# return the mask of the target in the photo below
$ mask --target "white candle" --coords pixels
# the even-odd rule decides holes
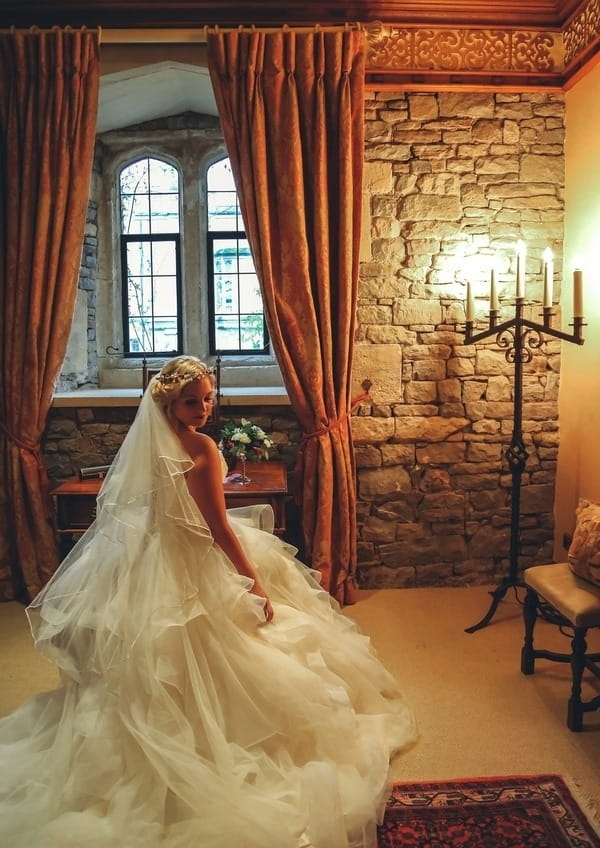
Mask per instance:
[[[576,268],[573,272],[573,316],[579,318],[583,318],[583,275],[582,270]]]
[[[475,309],[474,298],[472,290],[471,283],[467,281],[466,313],[466,320],[470,322],[474,320],[474,315]]]
[[[496,270],[495,259],[493,259],[490,272],[490,310],[495,311],[499,311],[499,302],[497,290],[496,285]]]
[[[525,262],[526,248],[523,241],[517,241],[517,269],[516,292],[517,299],[524,298],[524,284]]]
[[[553,302],[553,254],[549,247],[544,252],[544,286],[543,303],[544,307],[551,307]]]

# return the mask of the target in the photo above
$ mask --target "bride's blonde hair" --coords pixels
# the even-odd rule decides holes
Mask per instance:
[[[192,381],[201,379],[209,376],[214,382],[214,370],[194,356],[178,356],[168,361],[151,381],[149,385],[152,399],[163,407],[168,407],[179,395],[186,384]]]

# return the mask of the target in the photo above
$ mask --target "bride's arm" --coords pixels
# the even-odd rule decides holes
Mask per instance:
[[[227,517],[222,478],[222,468],[220,456],[217,446],[210,438],[199,433],[195,439],[194,466],[186,475],[188,488],[211,531],[214,540],[233,564],[238,573],[251,578],[254,582],[252,592],[265,599],[265,616],[268,621],[272,618],[273,612],[270,602],[257,579],[256,574],[238,538],[232,529]]]

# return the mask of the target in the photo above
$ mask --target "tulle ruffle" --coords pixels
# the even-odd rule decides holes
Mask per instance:
[[[263,506],[230,518],[275,608],[274,622],[265,625],[261,601],[215,546],[198,559],[194,534],[159,534],[148,546],[136,574],[127,576],[111,597],[108,611],[102,598],[85,610],[89,593],[74,593],[72,611],[73,634],[56,649],[64,671],[64,688],[38,697],[0,723],[0,843],[7,848],[70,848],[76,846],[144,848],[301,848],[372,848],[387,794],[389,757],[415,739],[414,720],[394,681],[374,653],[368,638],[340,613],[336,603],[320,587],[314,573],[294,559],[294,549],[253,525],[266,520]],[[37,607],[39,645],[51,656],[56,625],[44,604]],[[151,580],[144,580],[146,558],[153,563]],[[62,620],[57,630],[65,641],[68,628]]]
[[[162,412],[147,394],[101,489],[96,520],[27,611],[37,648],[60,667],[63,687],[39,696],[0,722],[0,845],[4,848],[346,848],[375,848],[375,829],[386,799],[389,758],[415,738],[412,714],[370,644],[320,586],[316,575],[296,560],[295,551],[272,534],[273,514],[266,506],[230,511],[230,521],[274,606],[274,621],[265,625],[263,600],[251,592],[252,580],[239,575],[218,547],[188,490],[185,477],[192,464]]]

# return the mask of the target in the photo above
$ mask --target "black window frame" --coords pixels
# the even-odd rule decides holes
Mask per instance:
[[[219,230],[209,231],[207,226],[207,267],[208,289],[209,331],[209,350],[211,355],[223,354],[230,356],[270,355],[269,340],[263,301],[262,317],[263,321],[263,348],[240,348],[228,349],[216,346],[216,323],[214,265],[214,242],[223,239],[231,239],[247,241],[247,236],[244,230],[231,231]],[[242,313],[238,311],[237,316],[256,313]]]
[[[174,356],[183,353],[182,285],[181,270],[181,238],[179,233],[168,234],[167,233],[150,234],[121,235],[122,304],[123,338],[124,355],[128,358],[146,358],[150,356]],[[131,243],[143,243],[163,242],[175,242],[176,290],[177,324],[177,347],[167,350],[156,350],[153,345],[151,350],[133,351],[129,350],[131,339],[129,329],[130,318],[128,298],[129,289],[127,257],[127,246]]]

